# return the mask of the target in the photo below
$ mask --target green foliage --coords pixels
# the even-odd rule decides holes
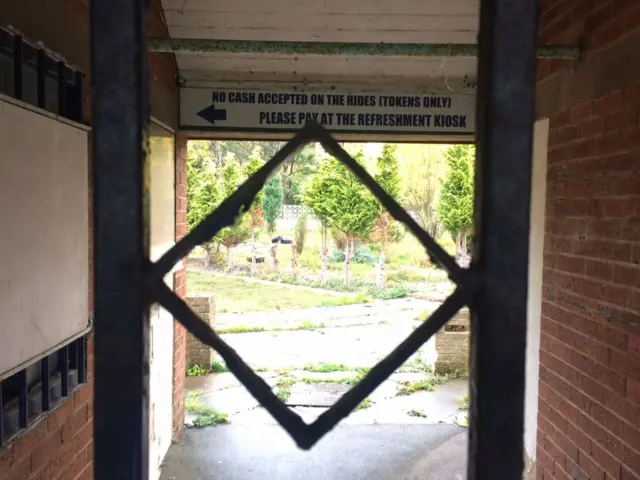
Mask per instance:
[[[294,229],[295,248],[298,255],[302,253],[304,249],[305,244],[305,240],[307,236],[308,222],[308,213],[304,212],[298,216]]]
[[[473,184],[472,167],[475,155],[475,147],[471,145],[456,145],[449,148],[445,153],[449,169],[442,188],[440,200],[438,204],[438,216],[446,231],[466,233],[472,226],[473,206]]]
[[[426,379],[415,382],[411,382],[407,381],[399,383],[398,395],[410,395],[418,391],[434,391],[437,384],[433,379]]]
[[[282,208],[283,200],[283,191],[281,178],[279,174],[277,174],[270,177],[265,184],[263,191],[262,202],[262,207],[264,216],[269,232],[273,233],[276,224],[276,220]]]
[[[427,414],[422,410],[420,410],[412,409],[407,412],[408,415],[412,417],[423,418],[427,418]]]
[[[225,363],[221,361],[215,360],[217,361],[212,362],[211,367],[211,372],[216,373],[220,373],[229,372],[229,370]]]
[[[213,166],[211,159],[207,154],[207,150],[203,148],[200,142],[189,142],[188,147],[187,170],[187,218],[188,230],[190,231],[196,226],[210,213],[215,209],[221,200],[216,177],[214,173]]]
[[[377,259],[373,252],[369,248],[365,247],[358,247],[356,251],[351,260],[353,263],[360,264],[374,265],[377,263]],[[339,249],[335,249],[331,254],[328,261],[332,263],[339,263],[344,262],[345,258],[345,252]]]
[[[397,201],[401,203],[401,180],[399,170],[399,163],[396,157],[397,146],[392,144],[384,144],[381,155],[377,158],[377,162],[378,173],[373,177],[376,181],[385,191],[388,194]]]
[[[236,246],[245,240],[250,237],[250,231],[246,221],[245,222],[243,216],[244,212],[238,212],[238,216],[234,225],[224,228],[215,236],[226,248],[231,248]],[[237,167],[234,163],[230,162],[224,166],[221,172],[220,185],[221,192],[226,199],[229,196],[236,190],[240,183],[240,179]]]
[[[187,368],[186,375],[189,376],[202,376],[206,375],[210,372],[201,366],[196,364],[195,365],[191,365]]]
[[[304,372],[305,371],[323,373],[328,373],[342,371],[350,371],[353,369],[343,364],[335,364],[324,362],[314,364],[308,364],[303,367]]]
[[[319,166],[319,160],[316,154],[314,145],[308,145],[300,151],[295,154],[290,160],[286,161],[282,168],[282,183],[284,191],[284,203],[288,205],[299,204],[303,202],[303,197],[302,193],[305,185],[309,179],[317,170]]]
[[[409,293],[409,289],[403,284],[395,284],[397,285],[380,290],[376,288],[370,287],[369,290],[370,295],[379,300],[390,300],[395,299],[402,298],[406,297]]]

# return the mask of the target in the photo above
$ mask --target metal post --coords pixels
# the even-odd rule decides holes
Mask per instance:
[[[476,191],[474,265],[484,279],[483,291],[478,294],[472,305],[471,352],[471,397],[468,480],[514,480],[522,478],[523,460],[526,318],[532,137],[534,105],[537,11],[537,2],[517,0],[481,0],[478,85]]]
[[[146,2],[138,0],[93,0],[90,4],[91,33],[93,153],[94,214],[95,370],[95,480],[138,480],[148,478],[148,304],[141,292],[141,276],[148,254],[148,210],[145,198],[145,168],[146,130],[149,116],[147,84]]]

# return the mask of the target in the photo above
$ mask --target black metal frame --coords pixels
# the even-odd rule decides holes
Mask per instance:
[[[231,371],[303,448],[308,449],[350,412],[466,303],[472,310],[471,409],[469,478],[492,480],[521,478],[523,466],[523,425],[529,216],[535,56],[536,2],[516,0],[483,0],[481,11],[477,141],[478,145],[476,211],[477,242],[471,269],[462,270],[319,124],[308,124],[201,224],[152,265],[148,259],[148,206],[143,186],[145,157],[144,143],[148,114],[144,3],[136,0],[95,0],[91,5],[94,112],[95,274],[96,387],[95,392],[95,471],[97,480],[147,478],[148,357],[147,352],[148,309],[151,302],[158,301],[197,338],[217,350]],[[164,284],[163,278],[179,260],[245,211],[270,174],[294,151],[315,140],[344,164],[370,189],[396,220],[402,222],[419,239],[435,262],[447,271],[458,287],[439,309],[314,423],[308,425],[274,396],[269,386],[204,322]]]

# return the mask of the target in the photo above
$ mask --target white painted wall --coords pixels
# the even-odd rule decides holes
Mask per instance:
[[[549,124],[548,118],[535,122],[534,130],[531,211],[529,258],[529,284],[527,314],[528,319],[525,400],[525,449],[527,454],[533,461],[536,457],[536,443],[538,400],[540,332],[540,323],[542,292],[543,251],[544,239],[547,160],[547,151]]]
[[[88,132],[83,126],[60,120],[54,116],[0,94],[0,162],[2,166],[0,177],[0,308],[0,376],[8,376],[26,364],[66,343],[89,327],[88,308],[88,207]]]
[[[171,443],[173,409],[173,316],[155,304],[150,311],[150,392],[149,433],[150,437],[149,448],[149,480],[157,480],[160,475],[160,465]],[[157,260],[174,242],[175,220],[175,191],[174,187],[175,167],[175,147],[173,135],[152,124],[150,131],[150,154],[148,158],[149,172],[151,230],[150,228],[151,260]],[[167,285],[173,290],[173,274],[169,273],[165,278]]]

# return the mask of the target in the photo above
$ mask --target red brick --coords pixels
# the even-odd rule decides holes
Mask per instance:
[[[90,462],[78,476],[75,480],[93,480],[93,464],[91,463]]]
[[[609,263],[596,260],[586,260],[586,272],[589,276],[608,281],[613,279],[613,273],[614,269],[613,265]]]
[[[7,480],[24,480],[29,478],[31,473],[31,457],[28,455],[18,461],[15,462],[11,469],[11,473]]]
[[[73,460],[77,453],[74,448],[72,443],[70,442],[64,445],[56,452],[56,456],[51,460],[50,466],[51,478],[55,479],[59,473],[63,471]]]
[[[640,428],[634,428],[628,424],[625,423],[623,426],[623,431],[622,438],[625,443],[629,446],[633,447],[640,450]]]
[[[628,376],[636,380],[640,380],[640,358],[634,357],[628,354],[623,354],[613,350],[611,353],[611,367],[620,373]]]
[[[601,199],[597,201],[597,208],[602,212],[602,216],[606,218],[624,218],[633,215],[635,207],[635,200],[631,199]]]
[[[67,420],[72,414],[74,410],[74,404],[73,399],[67,399],[58,406],[47,416],[47,426],[49,433],[57,429],[67,421]]]
[[[579,428],[587,434],[591,440],[599,443],[602,445],[606,445],[607,433],[601,425],[588,416],[582,413],[579,414],[578,424]]]
[[[606,447],[608,451],[622,461],[623,464],[633,471],[640,472],[640,455],[618,438],[612,435],[608,435],[607,440]]]
[[[629,337],[628,344],[628,349],[629,353],[634,354],[632,355],[640,356],[640,336],[634,335],[633,335]]]
[[[622,91],[617,91],[612,93],[598,99],[594,101],[594,112],[596,115],[613,113],[621,109],[623,105],[623,99],[624,99]]]
[[[39,421],[37,424],[29,429],[13,443],[13,453],[15,462],[23,458],[42,442],[48,436],[47,427],[47,421]]]
[[[581,255],[622,262],[628,262],[630,258],[631,252],[630,245],[601,240],[591,240],[589,241],[580,241],[576,243],[576,254]]]
[[[633,286],[640,286],[640,268],[632,266],[616,265],[614,270],[613,279],[614,282],[626,285]]]
[[[75,480],[87,464],[86,454],[87,453],[83,451],[78,454],[72,461],[59,475],[55,480]]]
[[[626,395],[629,399],[637,404],[640,404],[640,382],[632,379],[627,379],[626,381],[627,385],[626,390]]]
[[[596,117],[585,120],[581,123],[579,129],[579,136],[585,138],[590,138],[595,136],[604,132],[606,123],[605,117]]]
[[[577,427],[570,423],[568,427],[568,431],[567,435],[576,444],[578,448],[589,454],[591,453],[591,447],[592,441],[590,437]]]
[[[536,459],[539,465],[543,467],[546,471],[553,475],[555,471],[555,463],[551,456],[540,446],[537,446]]]
[[[93,435],[93,421],[89,421],[74,437],[74,447],[76,451],[79,451],[86,447],[88,443],[92,441]]]
[[[33,450],[31,457],[32,457],[32,470],[37,471],[47,464],[51,459],[55,457],[62,443],[62,436],[60,429],[51,433],[49,437]]]
[[[570,111],[570,117],[572,122],[586,118],[590,116],[593,112],[593,102],[589,102],[573,107]]]
[[[64,443],[71,442],[76,434],[86,425],[87,421],[87,405],[85,405],[80,408],[74,412],[73,416],[63,425],[62,439]]]
[[[594,460],[581,451],[579,454],[578,464],[581,468],[590,478],[595,479],[604,479],[604,470],[594,462]]]
[[[620,395],[625,395],[626,389],[626,382],[624,377],[619,375],[617,372],[598,363],[595,363],[595,373],[594,378],[600,383],[608,387]]]
[[[93,393],[91,383],[81,388],[74,393],[75,405],[76,409],[87,403],[92,396]]]
[[[12,447],[13,446],[9,445],[0,450],[0,478],[4,478],[10,470],[13,463],[13,456]]]
[[[545,449],[549,455],[557,465],[564,469],[566,462],[566,456],[565,452],[554,443],[551,439],[547,438]]]
[[[618,130],[614,130],[605,133],[597,137],[592,140],[592,151],[593,155],[608,155],[620,153],[625,151],[625,144],[622,139],[624,139]]]
[[[610,284],[600,285],[599,294],[600,292],[599,298],[601,298],[606,302],[610,304],[617,305],[621,307],[626,307],[628,303],[630,296],[629,290],[625,287]]]
[[[620,480],[640,480],[640,474],[638,475],[637,475],[633,473],[628,469],[624,466],[622,466],[621,471],[621,475]]]
[[[620,475],[620,464],[619,460],[610,455],[605,449],[594,443],[592,446],[592,451],[591,455],[597,464],[610,474],[614,479],[618,479]]]
[[[634,105],[612,114],[606,116],[606,130],[615,130],[622,129],[636,125],[638,120],[638,109],[636,105]]]
[[[621,435],[623,422],[619,418],[604,407],[596,403],[593,403],[590,408],[590,416],[600,425],[611,432],[617,435]]]

